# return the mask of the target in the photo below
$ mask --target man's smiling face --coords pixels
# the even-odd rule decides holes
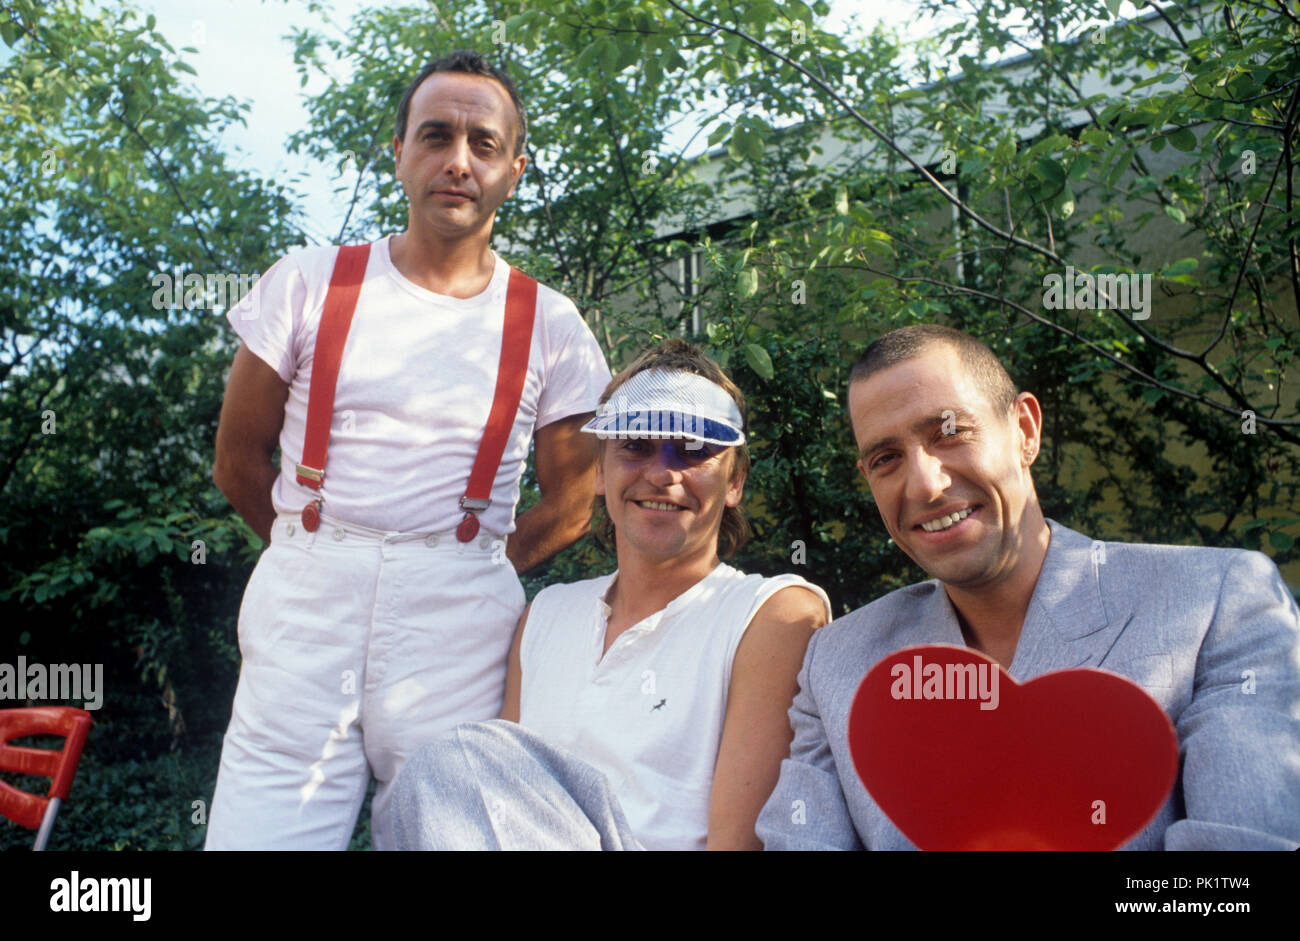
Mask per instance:
[[[435,72],[422,82],[411,98],[405,140],[394,139],[395,172],[408,197],[412,226],[446,238],[490,232],[496,211],[512,192],[528,159],[523,155],[513,157],[518,117],[506,89],[492,78],[457,72]]]
[[[603,442],[597,473],[596,493],[603,496],[621,552],[626,545],[650,558],[663,559],[701,554],[715,555],[723,511],[726,506],[737,506],[742,499],[745,476],[737,471],[734,449],[711,445],[693,444],[682,439],[611,439]]]
[[[897,545],[931,576],[955,587],[973,591],[995,585],[1010,577],[1019,560],[1038,507],[1029,469],[1038,452],[1042,413],[1035,397],[1022,392],[1009,412],[999,413],[951,345],[939,341],[918,354],[851,384],[848,403],[859,453],[858,466],[868,483],[884,523]]]

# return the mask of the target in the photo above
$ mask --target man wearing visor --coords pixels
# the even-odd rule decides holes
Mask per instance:
[[[683,340],[670,340],[644,353],[608,385],[595,418],[582,427],[601,443],[596,488],[606,511],[597,526],[616,548],[618,569],[606,576],[545,588],[523,613],[509,657],[504,708],[497,721],[463,724],[418,751],[395,781],[393,828],[399,849],[760,849],[753,827],[792,740],[786,713],[796,690],[795,677],[812,631],[829,621],[826,593],[796,575],[747,575],[724,562],[750,535],[740,505],[748,469],[743,396],[715,362]]]

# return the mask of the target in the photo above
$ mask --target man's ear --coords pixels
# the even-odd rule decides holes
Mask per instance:
[[[394,155],[395,171],[400,170],[400,165],[402,150],[402,140],[395,135],[392,142]]]
[[[1023,467],[1027,468],[1034,462],[1041,448],[1042,418],[1041,404],[1033,394],[1028,392],[1021,392],[1016,398],[1013,406]]]
[[[507,198],[513,196],[527,164],[528,159],[526,154],[521,154],[514,159],[512,163],[514,175],[513,181],[507,194]]]
[[[747,473],[743,471],[739,471],[734,474],[725,497],[725,504],[731,507],[735,507],[739,505],[743,497],[744,487],[747,477]]]
[[[604,442],[598,442],[596,465],[595,490],[596,495],[601,496],[605,496],[605,485],[603,474]]]

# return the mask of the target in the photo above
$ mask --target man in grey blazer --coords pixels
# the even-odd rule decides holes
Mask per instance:
[[[929,324],[892,331],[871,344],[856,363],[850,378],[849,405],[863,474],[891,537],[933,580],[892,592],[815,632],[806,653],[790,717],[795,739],[755,830],[767,849],[914,849],[873,801],[855,773],[847,738],[847,719],[859,682],[873,665],[901,647],[933,643],[973,647],[996,660],[1020,683],[1052,670],[1093,666],[1127,676],[1160,702],[1177,731],[1181,764],[1172,794],[1150,825],[1125,845],[1127,849],[1294,849],[1300,846],[1300,613],[1272,561],[1259,552],[1098,542],[1043,517],[1029,471],[1041,442],[1042,409],[1033,394],[1017,391],[991,350],[964,333]]]

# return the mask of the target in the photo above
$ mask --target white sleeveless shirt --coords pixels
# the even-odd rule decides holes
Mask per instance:
[[[593,579],[547,587],[533,600],[521,643],[521,687],[520,724],[600,769],[609,779],[632,830],[647,850],[704,849],[707,839],[709,796],[724,722],[734,654],[754,614],[777,590],[796,585],[817,593],[831,618],[829,599],[820,588],[791,573],[770,578],[746,574],[723,563],[664,608],[623,632],[601,657],[610,608],[603,600],[617,572]]]

